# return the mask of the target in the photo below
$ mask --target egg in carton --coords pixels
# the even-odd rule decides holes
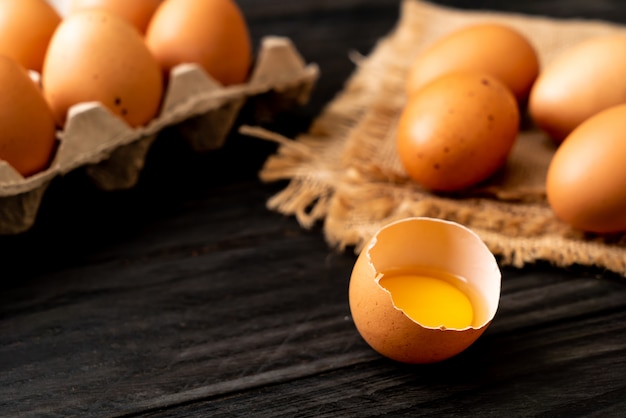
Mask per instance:
[[[46,170],[25,178],[6,162],[0,159],[0,234],[16,234],[28,230],[35,221],[44,193],[52,180],[81,167],[99,188],[106,190],[128,189],[135,185],[143,168],[148,150],[160,131],[167,127],[175,127],[195,151],[208,151],[222,147],[242,108],[250,100],[255,99],[267,111],[306,103],[319,75],[319,70],[316,64],[307,64],[288,37],[267,36],[262,39],[249,79],[246,83],[224,87],[197,64],[182,64],[172,69],[159,115],[145,126],[133,128],[98,102],[79,103],[71,108],[63,131],[57,132],[58,147],[51,163]]]

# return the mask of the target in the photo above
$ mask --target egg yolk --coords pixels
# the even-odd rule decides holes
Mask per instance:
[[[398,274],[400,275],[385,276],[380,280],[379,284],[390,292],[395,306],[404,311],[406,315],[423,326],[453,328],[459,329],[471,326],[474,318],[474,311],[471,301],[463,292],[448,281],[432,277],[408,274]]]

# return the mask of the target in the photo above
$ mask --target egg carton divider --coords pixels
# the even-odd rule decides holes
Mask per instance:
[[[29,229],[34,222],[45,191],[53,179],[80,168],[103,190],[129,189],[137,183],[151,145],[163,128],[176,127],[181,136],[196,151],[208,151],[221,148],[232,129],[243,106],[251,99],[263,97],[269,100],[286,100],[293,105],[306,103],[319,75],[319,67],[313,63],[307,64],[289,38],[265,35],[261,40],[249,79],[245,84],[222,86],[197,64],[181,64],[172,70],[159,115],[145,126],[133,128],[98,102],[80,103],[70,109],[64,130],[57,133],[58,147],[51,163],[46,170],[25,178],[6,162],[0,159],[0,234],[16,234]],[[266,108],[277,108],[268,102]],[[270,91],[276,95],[267,95]]]

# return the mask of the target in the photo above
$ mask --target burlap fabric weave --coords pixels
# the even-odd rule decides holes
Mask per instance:
[[[587,234],[575,230],[555,218],[545,199],[544,181],[548,164],[555,148],[554,143],[528,123],[523,127],[506,167],[487,184],[455,196],[435,195],[422,189],[408,179],[397,157],[394,138],[397,119],[405,101],[404,83],[412,58],[424,47],[440,36],[461,26],[480,21],[499,21],[511,25],[527,36],[537,49],[543,67],[562,50],[588,37],[625,30],[622,26],[603,22],[579,20],[562,20],[514,14],[452,9],[415,0],[403,0],[400,18],[393,30],[379,42],[367,57],[354,57],[357,67],[339,94],[324,109],[308,131],[293,140],[259,132],[280,142],[277,152],[268,158],[259,176],[265,182],[288,180],[287,186],[268,201],[268,208],[294,217],[307,229],[321,220],[327,243],[338,250],[353,248],[358,253],[380,227],[392,221],[409,216],[427,216],[456,221],[473,229],[504,265],[520,266],[539,260],[546,260],[558,266],[580,265],[595,266],[626,276],[626,234],[603,236]]]

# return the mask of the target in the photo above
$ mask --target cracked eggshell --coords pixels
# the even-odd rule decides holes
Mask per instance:
[[[457,223],[433,218],[416,217],[403,219],[384,226],[375,234],[357,259],[351,275],[349,287],[349,301],[352,317],[359,333],[372,348],[384,356],[404,363],[423,364],[445,360],[462,352],[477,340],[484,332],[495,316],[500,298],[501,273],[495,258],[478,235],[469,229]],[[420,268],[444,271],[465,278],[469,284],[479,295],[484,313],[480,322],[473,326],[462,329],[429,328],[421,325],[409,317],[401,310],[395,307],[390,293],[379,284],[380,279],[390,270]]]

